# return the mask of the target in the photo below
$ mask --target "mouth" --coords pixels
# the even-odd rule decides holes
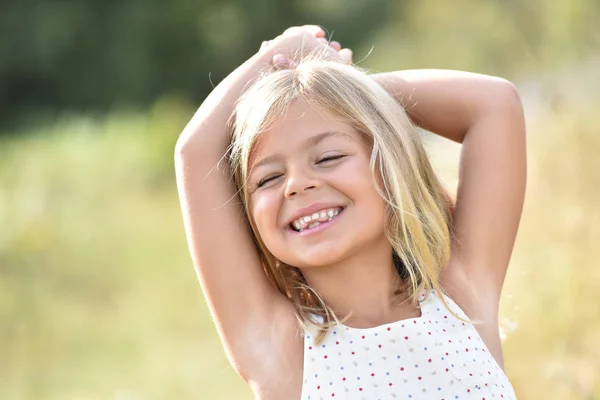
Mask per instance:
[[[289,224],[289,228],[293,231],[299,233],[314,230],[320,226],[328,224],[339,216],[345,208],[340,206],[338,207],[332,207],[317,211],[309,215],[303,216],[293,221]]]

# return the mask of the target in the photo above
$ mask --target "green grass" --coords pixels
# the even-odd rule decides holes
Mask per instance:
[[[251,399],[250,392],[229,366],[210,319],[188,254],[172,170],[172,144],[191,110],[169,101],[145,116],[113,115],[102,121],[65,116],[46,129],[21,138],[0,141],[0,380],[0,399],[22,400],[39,399],[99,400],[104,399]],[[502,322],[508,333],[505,343],[506,369],[521,399],[600,399],[600,320],[598,251],[600,190],[600,163],[597,153],[600,142],[592,112],[578,109],[529,121],[530,173],[526,207],[502,303]],[[450,183],[455,177],[456,146],[442,142],[429,146],[433,159]]]

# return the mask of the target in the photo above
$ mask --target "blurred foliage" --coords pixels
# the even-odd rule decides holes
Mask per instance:
[[[0,4],[0,115],[5,128],[0,130],[0,358],[0,399],[28,400],[251,399],[250,392],[228,364],[203,301],[189,257],[173,175],[173,147],[180,131],[212,87],[267,40],[291,25],[315,23],[324,25],[336,39],[355,49],[355,62],[376,70],[430,67],[463,69],[505,76],[515,80],[525,103],[529,128],[529,183],[524,215],[502,301],[501,314],[507,372],[521,399],[600,399],[599,306],[596,295],[600,286],[597,240],[600,236],[598,134],[600,99],[600,3],[594,0],[498,0],[480,1],[406,0],[184,1],[24,1]],[[427,136],[428,151],[439,172],[451,184],[455,184],[459,145]]]
[[[353,1],[349,3],[338,1],[270,0],[182,0],[164,1],[24,0],[2,3],[0,15],[0,119],[20,122],[31,114],[67,108],[81,111],[105,110],[115,104],[145,108],[164,95],[175,95],[196,103],[209,94],[213,83],[217,83],[240,63],[258,50],[262,41],[271,39],[291,25],[308,23],[324,25],[348,45],[353,45],[386,22],[390,0]]]

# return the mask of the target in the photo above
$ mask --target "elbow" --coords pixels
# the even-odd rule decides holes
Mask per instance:
[[[518,89],[515,84],[508,80],[502,78],[498,78],[497,85],[495,92],[495,96],[498,101],[505,106],[515,107],[518,109],[522,109],[522,101]]]

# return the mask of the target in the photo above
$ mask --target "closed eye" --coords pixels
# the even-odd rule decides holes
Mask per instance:
[[[257,183],[257,187],[259,188],[263,186],[267,183],[276,179],[282,175],[272,175],[262,179]]]
[[[317,161],[317,164],[325,163],[325,162],[337,160],[342,158],[346,156],[344,155],[335,155],[333,156],[328,156],[321,159]]]

